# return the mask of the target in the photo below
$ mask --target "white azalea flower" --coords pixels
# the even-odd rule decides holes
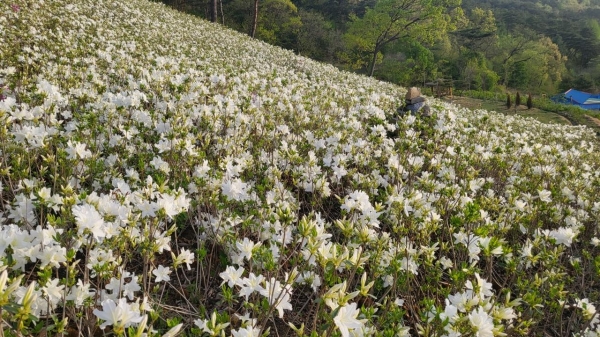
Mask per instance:
[[[104,321],[100,326],[103,331],[107,326],[112,325],[115,327],[125,328],[133,324],[138,323],[143,319],[139,312],[133,311],[125,298],[121,298],[115,303],[112,299],[108,299],[102,302],[102,310],[94,309],[93,313],[100,319]]]
[[[494,326],[492,317],[488,315],[488,314],[482,307],[478,307],[478,308],[474,310],[468,315],[469,321],[476,332],[475,336],[480,337],[494,337],[494,331],[493,333]]]
[[[155,281],[157,283],[162,281],[169,282],[170,280],[169,274],[171,273],[170,268],[171,267],[164,267],[163,265],[159,265],[157,268],[152,271],[152,275],[156,276]]]
[[[350,337],[350,329],[361,329],[364,324],[362,321],[357,319],[357,317],[360,312],[357,308],[357,303],[352,303],[343,306],[339,308],[337,313],[334,318],[334,322],[340,331],[343,337]]]

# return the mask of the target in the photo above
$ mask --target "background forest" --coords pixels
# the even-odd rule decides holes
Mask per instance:
[[[539,94],[552,94],[572,88],[593,92],[600,91],[600,0],[333,0],[161,0],[166,4],[227,26],[269,43],[293,50],[297,53],[311,58],[402,85],[421,85],[439,79],[452,79],[456,88],[469,90],[502,91],[507,89],[518,90]]]

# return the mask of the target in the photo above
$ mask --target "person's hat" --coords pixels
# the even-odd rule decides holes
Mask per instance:
[[[418,88],[416,87],[411,87],[407,92],[405,98],[408,100],[413,99],[420,96],[421,94]]]

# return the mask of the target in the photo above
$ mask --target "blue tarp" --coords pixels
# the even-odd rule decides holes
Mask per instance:
[[[559,103],[574,105],[578,106],[584,109],[593,110],[600,110],[600,94],[593,94],[580,91],[574,89],[570,89],[563,94],[553,97],[553,100]]]

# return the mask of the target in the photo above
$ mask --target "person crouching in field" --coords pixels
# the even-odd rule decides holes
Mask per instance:
[[[405,96],[405,104],[398,108],[398,114],[403,117],[405,114],[420,115],[428,118],[431,114],[430,108],[427,104],[426,100],[421,94],[419,89],[415,87],[411,87],[407,92]]]
[[[432,130],[434,121],[430,107],[427,103],[427,101],[421,94],[418,88],[414,87],[411,87],[406,94],[404,104],[397,109],[396,114],[391,117],[390,123],[397,124],[400,118],[402,118],[408,114],[417,117],[424,117],[422,118],[417,118],[415,126],[420,125],[416,128],[420,131],[421,137],[426,137],[426,135],[430,134]],[[398,138],[398,129],[388,132],[388,138]]]
[[[414,87],[411,87],[406,94],[404,104],[397,109],[397,113],[392,120],[397,124],[398,118],[402,118],[408,114],[417,117],[414,121],[413,129],[419,133],[419,138],[423,140],[429,139],[433,134],[433,127],[435,122],[430,107],[427,103],[427,101],[421,94],[418,88]],[[389,132],[387,137],[397,138],[399,132],[395,129],[394,132]]]

